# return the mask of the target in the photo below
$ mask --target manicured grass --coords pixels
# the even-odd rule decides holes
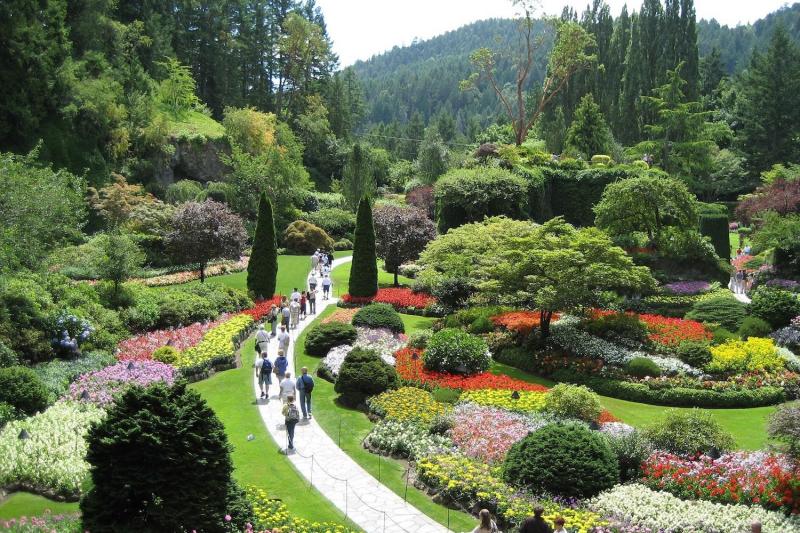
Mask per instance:
[[[334,295],[339,296],[348,292],[349,288],[349,280],[351,263],[347,263],[335,268],[331,276],[333,283]],[[383,270],[383,262],[378,260],[378,279],[379,287],[394,287],[394,275]],[[399,276],[398,280],[401,286],[409,286],[413,283],[413,279],[402,276]]]
[[[280,447],[272,438],[265,427],[256,406],[252,382],[252,370],[246,363],[242,368],[221,372],[206,380],[192,384],[191,387],[202,395],[223,423],[230,443],[233,447],[232,457],[235,469],[234,475],[242,486],[252,485],[262,488],[272,497],[282,499],[292,514],[314,521],[332,521],[346,523],[342,513],[328,500],[314,489],[309,488],[308,483],[280,451]],[[254,341],[251,337],[242,347],[242,353],[254,353]],[[252,440],[247,439],[248,435],[254,435]]]
[[[60,514],[78,512],[79,508],[78,502],[60,502],[51,500],[41,496],[25,492],[18,492],[10,495],[0,506],[0,520],[3,520],[25,516],[29,517],[42,515],[46,510],[50,510],[54,514]]]
[[[736,257],[736,252],[739,248],[739,236],[738,232],[729,232],[729,239],[731,251],[731,257],[734,258]],[[750,240],[749,236],[745,236],[744,240],[744,244],[742,248],[748,244],[750,244]]]
[[[161,111],[162,116],[167,120],[170,134],[179,137],[190,137],[196,135],[201,135],[212,140],[222,138],[225,134],[225,129],[221,123],[206,115],[197,111],[186,111],[176,114],[164,107]]]
[[[775,411],[776,406],[742,409],[708,409],[723,428],[732,434],[738,447],[745,450],[755,450],[764,448],[769,440],[766,433],[766,426],[770,414]],[[624,422],[637,427],[644,427],[662,418],[668,407],[638,403],[602,396],[601,401],[604,408],[608,409],[612,414]],[[533,375],[513,367],[494,362],[491,371],[496,374],[505,374],[524,381],[551,387],[556,384],[553,381]],[[678,408],[684,410],[689,408]]]
[[[341,449],[373,476],[402,498],[406,493],[406,462],[373,454],[363,448],[362,441],[374,425],[363,412],[338,405],[335,401],[337,395],[333,389],[333,384],[317,377],[313,398],[314,417],[325,431],[338,443]],[[408,502],[433,519],[444,525],[448,525],[448,509],[435,503],[424,493],[410,485],[407,490]],[[297,368],[306,366],[310,369],[316,369],[321,359],[306,355],[303,350],[306,331],[299,338],[295,346],[295,364]],[[454,531],[469,531],[475,526],[475,519],[465,513],[449,510],[450,529]],[[430,318],[402,315],[407,334],[417,329],[430,327],[434,320]],[[319,317],[324,317],[334,311],[335,307],[329,307]],[[333,270],[336,272],[345,266]]]

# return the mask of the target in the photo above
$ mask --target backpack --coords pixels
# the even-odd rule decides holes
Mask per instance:
[[[306,393],[310,393],[312,392],[314,387],[314,380],[307,375],[303,375],[300,379],[304,385],[304,389],[303,389]]]
[[[261,371],[262,375],[265,371],[269,375],[272,371],[272,364],[269,360],[268,358],[264,357],[261,367]]]
[[[288,404],[287,414],[286,417],[286,421],[293,422],[291,421],[297,422],[300,418],[299,412],[295,404],[291,403],[293,404]]]

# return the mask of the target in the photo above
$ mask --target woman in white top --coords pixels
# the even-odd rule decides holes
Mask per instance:
[[[500,533],[495,522],[491,518],[490,512],[486,509],[482,509],[479,513],[480,523],[475,529],[473,529],[472,533]]]

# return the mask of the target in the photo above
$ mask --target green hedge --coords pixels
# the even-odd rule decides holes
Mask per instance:
[[[729,221],[727,213],[723,214],[713,213],[701,213],[699,221],[699,229],[701,234],[710,238],[716,252],[719,257],[728,261],[730,260]]]

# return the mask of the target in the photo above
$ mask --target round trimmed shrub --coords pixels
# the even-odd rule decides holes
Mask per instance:
[[[399,379],[395,368],[383,361],[379,354],[373,350],[354,348],[345,358],[341,366],[335,385],[334,390],[340,394],[340,399],[347,405],[358,405],[364,402],[367,398],[398,387]]]
[[[423,356],[424,366],[429,370],[466,374],[473,374],[488,370],[490,363],[487,345],[483,339],[465,332],[459,329],[447,328],[433,334],[428,342],[426,351]]]
[[[317,249],[329,251],[333,249],[334,241],[323,229],[308,222],[299,220],[291,223],[284,232],[283,239],[284,247],[289,251],[300,254],[313,254]]]
[[[750,337],[767,337],[773,330],[769,323],[762,319],[754,316],[749,316],[744,319],[737,333],[743,340],[747,340]]]
[[[763,286],[757,289],[752,296],[752,300],[749,309],[751,314],[766,321],[775,329],[788,326],[793,317],[800,315],[800,301],[794,293],[773,287]]]
[[[602,435],[578,424],[550,424],[529,435],[511,447],[503,465],[503,477],[507,482],[520,487],[528,487],[533,491],[538,493],[543,492],[559,496],[583,498],[590,497],[615,485],[620,479],[618,462],[607,441]]]
[[[152,355],[153,360],[167,364],[172,364],[176,362],[179,354],[178,350],[171,346],[167,346],[165,345],[155,350]]]
[[[355,329],[352,325],[340,322],[332,322],[325,324],[319,324],[310,329],[306,335],[305,344],[305,352],[309,355],[319,356],[321,357],[327,355],[331,348],[342,345],[350,345],[356,340],[357,334]]]
[[[0,369],[0,403],[6,403],[12,406],[19,412],[29,415],[42,411],[47,408],[49,395],[45,386],[34,370],[21,366],[14,366]]]
[[[494,329],[494,325],[488,317],[484,316],[481,316],[477,318],[470,324],[468,329],[470,333],[477,334],[484,334],[492,332]]]
[[[702,368],[711,361],[711,353],[708,343],[695,341],[682,341],[677,349],[677,355],[680,360],[685,363],[696,368]]]
[[[352,320],[352,325],[373,328],[385,328],[390,330],[394,333],[403,333],[405,330],[400,314],[389,304],[381,303],[372,303],[358,310]]]
[[[590,321],[586,324],[585,329],[590,333],[604,338],[616,336],[641,342],[644,342],[648,336],[648,332],[645,324],[639,320],[638,316],[625,313],[615,313],[602,316]]]
[[[651,359],[644,357],[635,357],[627,363],[625,370],[629,375],[637,378],[654,377],[661,377],[661,370]]]
[[[346,239],[342,239],[335,242],[334,245],[334,250],[338,251],[353,250],[353,244],[351,240]]]
[[[724,452],[733,449],[734,445],[733,437],[723,429],[708,411],[693,408],[689,410],[668,409],[663,418],[645,429],[644,434],[653,445],[657,449],[683,455],[694,455],[700,453],[708,453],[713,450]]]
[[[745,317],[745,306],[731,295],[719,295],[700,300],[694,303],[691,310],[686,314],[685,318],[701,322],[718,324],[731,331],[736,331],[740,326]]]
[[[597,421],[602,411],[600,400],[598,395],[585,386],[560,383],[553,387],[545,397],[545,404],[544,409],[560,417],[577,419],[589,422]]]

